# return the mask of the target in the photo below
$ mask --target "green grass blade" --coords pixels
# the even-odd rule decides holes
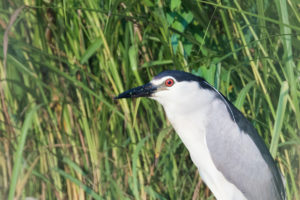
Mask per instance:
[[[276,112],[276,116],[274,125],[271,143],[270,148],[271,155],[272,155],[274,159],[278,150],[278,148],[279,138],[282,127],[282,125],[284,121],[285,112],[289,89],[288,84],[286,81],[284,81],[281,86],[279,99]]]
[[[25,118],[21,131],[21,135],[20,135],[18,140],[17,149],[14,157],[15,157],[12,175],[8,197],[8,200],[13,200],[14,198],[14,194],[16,189],[16,185],[19,178],[20,178],[19,175],[22,165],[23,156],[22,155],[24,148],[25,143],[27,138],[29,128],[32,126],[32,122],[33,116],[36,112],[40,106],[37,106],[29,110]]]
[[[295,74],[294,70],[296,66],[293,60],[292,39],[291,35],[292,31],[290,27],[284,26],[282,25],[285,24],[290,24],[289,19],[289,15],[286,0],[276,0],[276,3],[279,11],[280,17],[282,24],[281,23],[282,40],[285,53],[285,55],[283,58],[285,61],[286,68],[291,95],[293,101],[293,105],[295,109],[296,120],[297,122],[298,128],[300,128],[300,117],[299,102],[297,92],[298,94],[297,83],[297,79],[294,74]]]
[[[146,137],[139,141],[139,142],[133,154],[132,158],[132,173],[133,183],[132,187],[133,189],[133,193],[135,197],[135,199],[140,199],[139,190],[140,186],[141,187],[138,183],[138,171],[141,170],[137,168],[138,164],[137,161],[140,159],[138,158],[141,150],[142,150],[143,147],[145,142],[150,138]]]
[[[236,100],[234,103],[235,107],[236,106],[240,111],[242,107],[245,102],[245,100],[246,96],[251,88],[255,85],[255,81],[252,81],[250,82],[240,91]]]
[[[102,44],[102,39],[98,39],[92,43],[85,52],[80,61],[81,65],[82,64],[86,63],[91,56],[99,49]]]
[[[102,200],[103,198],[96,193],[90,188],[77,179],[72,176],[64,171],[58,168],[53,168],[53,170],[57,172],[64,177],[74,183],[79,187],[81,188],[88,194],[92,197],[97,200]]]

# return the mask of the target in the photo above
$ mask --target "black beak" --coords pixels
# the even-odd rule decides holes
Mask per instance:
[[[122,93],[114,98],[115,99],[128,98],[145,97],[149,97],[156,91],[157,87],[156,87],[150,83],[145,84],[145,85],[134,88],[133,88]]]

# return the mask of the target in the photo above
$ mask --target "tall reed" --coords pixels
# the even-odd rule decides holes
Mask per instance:
[[[241,110],[254,125],[272,153],[286,180],[287,199],[299,200],[300,182],[299,163],[300,139],[299,85],[300,69],[300,17],[298,0],[203,1],[159,0],[126,1],[112,0],[60,1],[18,0],[0,2],[0,35],[2,39],[0,50],[0,144],[0,199],[23,199],[28,196],[43,199],[214,199],[202,181],[185,148],[165,117],[162,107],[150,99],[143,99],[114,101],[113,97],[124,90],[147,82],[156,74],[166,69],[179,69],[202,76],[217,88]]]

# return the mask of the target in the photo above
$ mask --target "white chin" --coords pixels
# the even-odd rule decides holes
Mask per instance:
[[[154,93],[154,95],[148,98],[155,100],[162,105],[163,105],[163,103],[162,99],[158,96],[157,97]]]

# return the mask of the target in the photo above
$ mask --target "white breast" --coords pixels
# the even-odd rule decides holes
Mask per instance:
[[[206,141],[206,135],[205,124],[208,119],[208,113],[213,112],[210,107],[201,107],[201,105],[197,107],[198,109],[191,113],[191,109],[183,109],[190,111],[186,114],[179,109],[175,109],[172,106],[164,106],[167,116],[177,133],[188,150],[190,154],[191,158],[193,162],[197,167],[202,178],[207,185],[218,200],[242,200],[246,199],[243,194],[239,191],[237,187],[228,181],[223,175],[215,166],[209,152]],[[206,105],[201,101],[200,104],[203,103],[202,105]],[[201,112],[198,110],[201,109]]]

